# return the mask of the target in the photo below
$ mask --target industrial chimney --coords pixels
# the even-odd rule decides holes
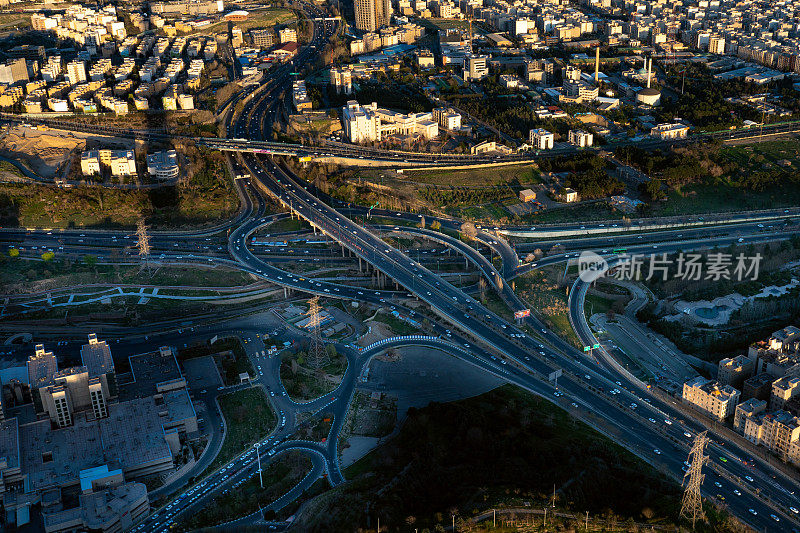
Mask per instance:
[[[599,44],[596,48],[595,69],[595,74],[594,76],[595,82],[599,84],[599,71],[600,53]]]
[[[651,75],[652,61],[652,57],[651,57],[648,64],[647,69],[647,82],[646,87],[649,89],[651,86]]]

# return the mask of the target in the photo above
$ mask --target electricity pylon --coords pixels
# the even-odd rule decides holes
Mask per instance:
[[[311,340],[308,353],[309,362],[312,368],[317,369],[321,368],[325,363],[327,356],[324,344],[321,337],[320,326],[321,321],[320,317],[321,307],[319,304],[319,296],[309,299],[309,308],[306,314],[310,317],[306,328],[311,332]]]
[[[149,274],[150,270],[149,260],[150,250],[150,243],[146,225],[143,217],[140,217],[137,223],[137,247],[140,260],[140,268],[145,268]]]
[[[693,530],[698,520],[705,521],[705,516],[702,505],[701,486],[704,479],[704,475],[702,469],[709,459],[704,453],[705,448],[709,440],[706,431],[696,435],[689,457],[690,466],[684,476],[683,485],[685,490],[682,500],[681,517],[691,521]]]

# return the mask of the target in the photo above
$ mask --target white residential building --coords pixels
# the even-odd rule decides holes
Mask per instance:
[[[542,128],[538,128],[536,129],[531,129],[529,133],[529,142],[532,147],[539,150],[543,150],[552,149],[554,146],[554,134]]]
[[[570,143],[579,147],[588,147],[592,146],[593,142],[593,134],[582,130],[570,130],[568,135]]]
[[[298,41],[297,35],[297,31],[293,28],[284,28],[278,31],[280,43],[294,42]]]
[[[75,85],[87,81],[87,73],[84,61],[76,60],[67,64],[66,71],[66,80],[71,85]]]

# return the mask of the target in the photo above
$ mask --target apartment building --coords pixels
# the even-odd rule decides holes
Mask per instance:
[[[329,72],[329,82],[335,89],[338,94],[352,94],[352,85],[353,73],[351,69],[347,67],[332,67]]]
[[[722,421],[733,415],[741,393],[729,385],[722,385],[718,382],[699,376],[683,384],[683,400],[693,405],[710,416]]]
[[[85,62],[80,60],[75,60],[67,63],[65,77],[67,82],[71,85],[75,85],[87,81],[87,75]]]
[[[248,32],[251,42],[254,47],[265,49],[266,48],[271,48],[275,43],[275,34],[271,30],[265,29],[253,29]],[[296,38],[296,31],[295,36]]]
[[[21,82],[26,82],[30,79],[26,60],[22,58],[7,60],[4,64],[0,65],[0,83],[11,85]]]
[[[579,147],[588,147],[592,146],[593,142],[593,134],[582,130],[569,130],[568,137],[569,143]]]
[[[297,32],[295,28],[290,28],[286,27],[288,28],[283,28],[278,31],[279,38],[279,42],[283,44],[283,43],[294,42],[298,42]]]
[[[718,365],[717,376],[717,381],[724,385],[729,385],[740,390],[743,388],[744,382],[752,373],[754,367],[753,362],[743,355],[740,355],[733,358],[728,358],[722,359]]]
[[[759,430],[752,425],[758,416],[767,411],[767,401],[751,398],[737,405],[735,411],[733,425],[734,429],[746,436],[750,441],[757,444],[760,439],[760,435]],[[758,422],[759,427],[761,422]],[[747,426],[750,422],[750,427]]]
[[[794,326],[789,326],[773,333],[769,339],[752,344],[748,349],[747,358],[754,362],[754,373],[768,373],[775,379],[791,374],[800,374],[800,329]]]
[[[554,148],[554,134],[542,128],[537,128],[529,130],[529,143],[534,149],[541,150],[546,150]]]
[[[800,377],[794,376],[785,376],[774,381],[772,387],[769,403],[769,408],[774,411],[784,409],[785,405],[793,398],[800,396]]]
[[[223,0],[176,0],[165,2],[155,2],[150,5],[150,9],[152,13],[161,15],[174,17],[182,15],[207,15],[224,12],[224,4]]]
[[[462,125],[462,116],[451,108],[434,108],[432,112],[433,119],[435,120],[442,129],[449,131],[456,131],[461,129]]]
[[[89,176],[101,173],[103,168],[108,168],[112,176],[117,177],[124,177],[136,175],[136,164],[134,154],[132,150],[114,150],[103,149],[99,150],[88,150],[81,153],[81,169],[83,174]]]
[[[355,18],[355,25],[357,29],[363,32],[375,32],[380,28],[389,25],[391,17],[392,11],[391,5],[389,0],[354,0]]]

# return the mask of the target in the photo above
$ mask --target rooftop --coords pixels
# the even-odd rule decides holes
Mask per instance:
[[[129,358],[131,373],[135,382],[125,387],[128,397],[145,397],[156,393],[158,384],[165,382],[182,378],[181,372],[176,359],[171,349],[163,346],[160,350],[131,356]]]
[[[172,458],[154,399],[148,398],[109,405],[109,418],[90,420],[80,414],[76,415],[73,426],[53,430],[48,419],[19,426],[19,441],[16,452],[21,454],[22,471],[29,476],[30,486],[33,491],[79,482],[80,471],[107,464],[127,470],[132,470],[150,463],[165,461]],[[0,444],[9,448],[13,445],[16,419],[11,419],[0,425]]]
[[[88,370],[91,377],[93,377],[114,372],[114,363],[110,349],[106,341],[98,341],[95,334],[90,334],[88,344],[83,345],[81,349],[81,360],[83,364]]]

